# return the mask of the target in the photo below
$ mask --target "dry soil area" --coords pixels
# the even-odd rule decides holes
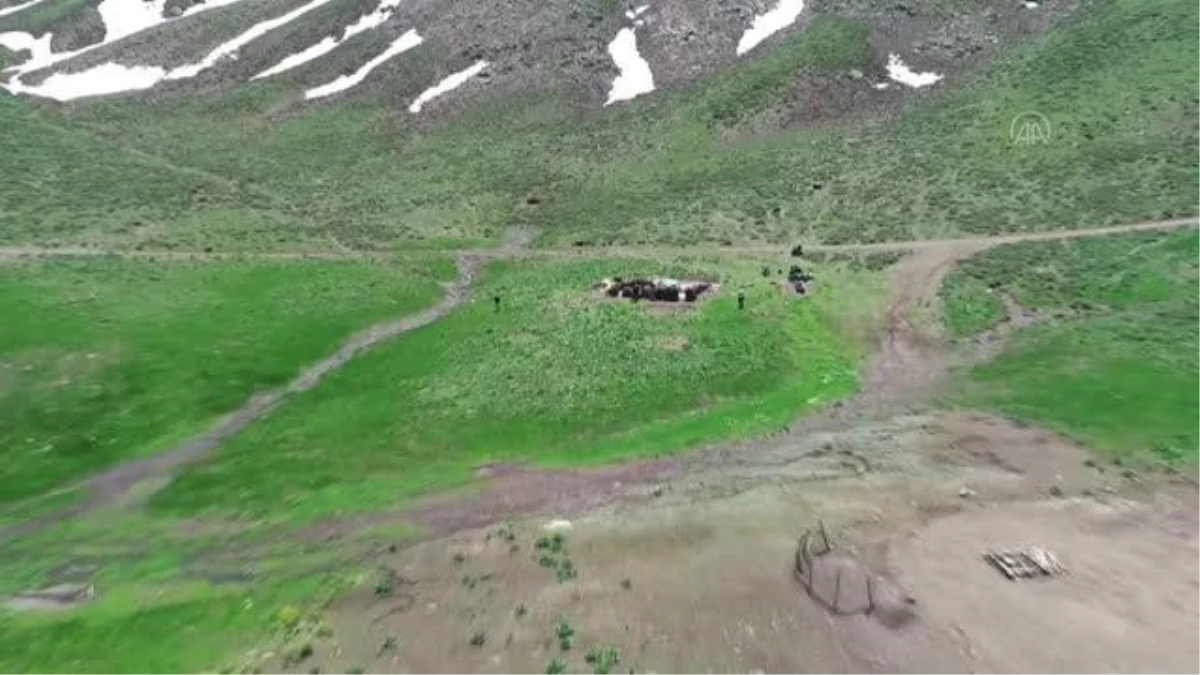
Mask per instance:
[[[622,499],[565,525],[552,516],[461,532],[378,557],[378,565],[397,574],[393,593],[380,596],[373,575],[329,608],[333,637],[319,642],[310,660],[289,667],[295,671],[364,669],[368,672],[542,672],[557,658],[572,672],[592,671],[585,655],[593,648],[615,646],[622,659],[612,672],[701,672],[992,671],[1195,672],[1197,661],[1198,565],[1196,491],[1189,483],[1138,484],[1088,463],[1082,449],[1044,432],[979,415],[907,415],[838,432],[824,432],[740,466],[699,470],[653,486],[632,485]],[[893,629],[872,615],[835,616],[809,597],[793,577],[797,536],[820,521],[828,527],[836,550],[911,597],[914,620]],[[1057,555],[1069,573],[1050,579],[1010,582],[981,558],[989,549],[1038,544]],[[536,541],[561,533],[565,550],[556,554],[537,547]],[[573,631],[570,649],[561,649],[557,626],[561,616]],[[568,559],[576,577],[559,579],[563,561]]]

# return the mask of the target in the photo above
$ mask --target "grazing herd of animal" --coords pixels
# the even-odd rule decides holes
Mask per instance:
[[[601,281],[600,287],[607,296],[625,298],[635,301],[645,300],[671,302],[694,302],[704,294],[717,286],[713,283],[701,281],[681,281],[669,278],[636,278],[627,280],[618,277]]]
[[[710,291],[715,291],[718,287],[717,283],[702,281],[682,281],[670,278],[655,277],[651,278],[640,277],[626,280],[618,277],[600,281],[598,288],[609,297],[630,299],[634,301],[694,302]],[[806,273],[799,265],[790,265],[787,276],[787,283],[800,295],[805,295],[808,289],[807,284],[815,279],[810,273]],[[790,250],[791,257],[801,257],[803,253],[802,246],[798,245]],[[770,277],[771,267],[763,267],[763,277]],[[739,307],[744,306],[744,293],[739,293]]]

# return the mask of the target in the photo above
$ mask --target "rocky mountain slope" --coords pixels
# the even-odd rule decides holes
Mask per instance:
[[[630,99],[663,86],[676,86],[732,62],[772,48],[779,34],[803,29],[815,16],[836,15],[862,20],[869,28],[870,58],[856,77],[860,89],[880,91],[930,86],[980,60],[1001,45],[1044,30],[1073,6],[1072,0],[977,3],[848,3],[795,0],[699,3],[670,0],[627,6],[611,1],[464,3],[424,0],[309,0],[305,2],[281,0],[99,0],[26,0],[0,9],[0,44],[12,51],[4,85],[10,92],[63,100],[162,88],[180,93],[192,79],[230,89],[291,73],[288,81],[304,87],[304,100],[348,94],[362,83],[384,81],[423,61],[433,61],[427,76],[406,78],[406,88],[424,85],[422,102],[471,83],[457,98],[468,98],[473,90],[534,90],[561,82],[576,84],[605,105]]]
[[[458,2],[435,0],[42,0],[4,1],[0,23],[3,69],[4,169],[13,179],[1,187],[0,237],[11,243],[49,242],[129,247],[288,248],[445,246],[492,240],[513,223],[539,228],[542,244],[781,242],[799,239],[846,242],[1096,225],[1185,215],[1196,212],[1197,8],[1182,0],[1147,5],[1133,0],[812,0],[615,3],[609,0]],[[1021,120],[1046,137],[1020,138]]]

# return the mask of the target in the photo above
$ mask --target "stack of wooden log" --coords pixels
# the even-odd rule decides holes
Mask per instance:
[[[983,555],[984,559],[1008,578],[1014,581],[1027,579],[1051,577],[1066,572],[1065,568],[1053,554],[1038,547],[1030,547],[1025,549],[1001,551],[990,551]]]

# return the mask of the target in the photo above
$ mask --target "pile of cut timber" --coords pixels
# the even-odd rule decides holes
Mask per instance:
[[[983,558],[1000,571],[1010,580],[1020,580],[1033,578],[1054,576],[1065,572],[1065,568],[1053,554],[1037,547],[1031,547],[1023,550],[995,551],[986,553]]]

